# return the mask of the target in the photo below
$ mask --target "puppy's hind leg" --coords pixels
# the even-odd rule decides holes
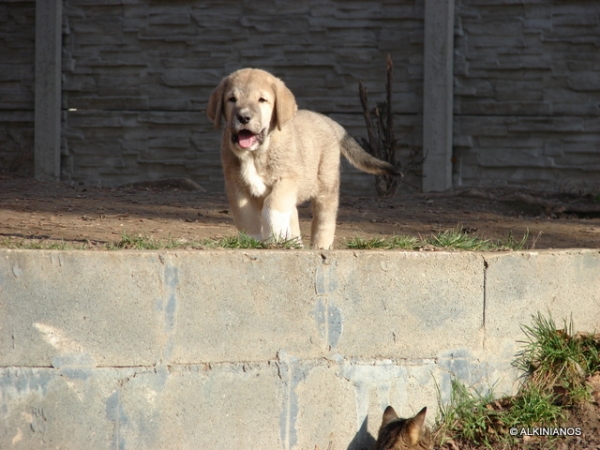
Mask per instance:
[[[337,213],[339,200],[337,191],[323,195],[320,195],[312,199],[312,203],[313,217],[311,225],[311,247],[315,249],[329,249],[332,247],[335,233]]]

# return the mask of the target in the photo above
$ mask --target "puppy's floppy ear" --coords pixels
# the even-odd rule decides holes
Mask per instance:
[[[277,79],[273,85],[273,89],[275,94],[275,106],[274,110],[275,116],[275,124],[280,131],[283,125],[294,117],[298,108],[293,94],[280,79]]]
[[[214,125],[215,129],[219,129],[221,125],[221,117],[224,112],[223,109],[223,98],[224,92],[228,78],[224,78],[220,83],[215,89],[210,96],[207,108],[207,115]]]

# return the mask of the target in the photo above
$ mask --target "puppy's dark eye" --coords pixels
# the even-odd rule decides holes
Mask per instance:
[[[229,98],[228,101],[232,103],[236,103],[237,100],[236,97],[233,96]]]
[[[260,98],[259,99],[259,103],[264,103],[268,101],[264,98],[262,97]]]

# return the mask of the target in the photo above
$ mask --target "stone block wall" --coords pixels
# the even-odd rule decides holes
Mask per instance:
[[[489,1],[461,0],[456,3],[454,126],[455,168],[454,185],[517,185],[561,189],[600,189],[600,4],[588,1],[528,1],[498,0]]]
[[[313,251],[81,251],[0,249],[0,449],[272,449],[290,450],[323,449],[372,450],[383,410],[390,404],[405,418],[428,406],[428,421],[433,424],[439,404],[449,403],[454,379],[483,394],[491,387],[496,396],[515,393],[523,380],[512,363],[527,339],[522,329],[539,313],[559,324],[571,319],[577,332],[596,332],[600,318],[600,254],[598,250],[485,253],[458,252],[330,251],[325,258]]]
[[[64,2],[63,85],[64,131],[62,165],[62,179],[107,185],[171,176],[188,176],[212,191],[223,190],[219,151],[220,132],[214,130],[205,113],[208,97],[222,77],[239,68],[250,66],[265,68],[282,78],[296,95],[299,106],[335,116],[355,136],[366,136],[358,92],[358,81],[362,80],[369,90],[372,104],[383,99],[385,87],[385,59],[389,52],[395,63],[394,91],[400,142],[410,147],[421,145],[421,128],[416,119],[422,106],[423,1],[335,1],[325,0],[295,2],[248,1],[176,2],[118,2],[69,0]],[[374,191],[372,177],[344,167],[344,185],[354,192]]]
[[[367,136],[357,91],[359,79],[368,87],[372,106],[384,97],[386,54],[394,60],[394,104],[396,132],[402,160],[422,149],[424,0],[376,1],[358,0],[264,1],[150,2],[135,0],[63,0],[62,154],[61,179],[68,181],[111,186],[129,182],[174,176],[187,176],[212,191],[222,191],[222,177],[218,150],[220,133],[214,130],[204,114],[209,94],[223,76],[240,67],[259,66],[280,75],[296,94],[299,106],[331,115],[357,137]],[[453,186],[507,185],[549,189],[600,190],[600,5],[590,0],[553,1],[531,0],[455,0]],[[0,170],[26,170],[31,164],[33,140],[35,1],[7,1],[0,3]],[[343,164],[342,189],[351,194],[374,194],[373,179]]]
[[[15,1],[8,0],[0,3],[0,169],[30,175],[33,165],[34,93],[35,26],[35,0]]]

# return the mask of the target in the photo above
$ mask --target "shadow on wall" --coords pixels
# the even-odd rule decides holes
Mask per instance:
[[[359,430],[348,446],[346,450],[371,450],[375,448],[376,439],[367,431],[368,427],[368,417],[366,417],[361,426]]]

